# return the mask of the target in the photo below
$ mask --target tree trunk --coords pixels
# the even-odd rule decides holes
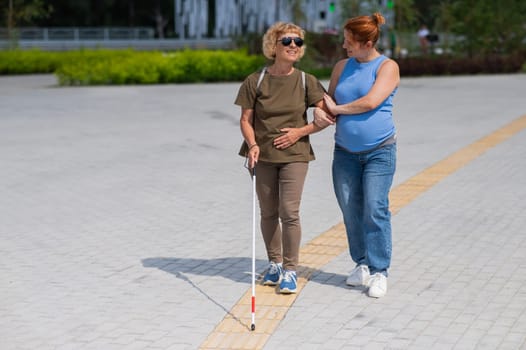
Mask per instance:
[[[13,19],[13,0],[9,0],[8,16],[7,23],[7,29],[8,39],[11,39],[12,31],[14,26]]]

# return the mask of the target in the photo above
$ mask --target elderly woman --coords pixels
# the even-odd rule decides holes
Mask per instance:
[[[256,189],[260,208],[260,225],[269,261],[269,267],[263,279],[263,284],[274,286],[279,284],[280,293],[296,293],[296,273],[298,265],[301,236],[301,229],[299,213],[300,202],[309,161],[316,159],[307,136],[323,129],[307,119],[307,109],[311,106],[324,107],[324,88],[316,78],[295,68],[294,64],[301,59],[305,52],[304,37],[305,31],[295,24],[279,22],[271,26],[263,36],[263,53],[272,63],[261,71],[250,74],[241,85],[235,103],[241,107],[240,129],[245,141],[240,155],[247,157],[248,167],[257,173]]]

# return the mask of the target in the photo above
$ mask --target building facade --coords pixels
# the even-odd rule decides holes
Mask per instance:
[[[227,38],[248,33],[262,33],[273,23],[277,21],[291,21],[310,31],[318,32],[340,30],[343,14],[348,12],[350,0],[174,0],[174,30],[179,39]],[[392,11],[388,11],[389,7],[388,3],[392,4],[392,0],[373,0],[369,1],[360,1],[356,7],[363,13],[371,13],[378,10],[384,14],[389,22]]]

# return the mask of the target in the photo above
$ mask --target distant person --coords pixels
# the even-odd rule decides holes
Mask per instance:
[[[422,54],[426,55],[427,53],[428,55],[429,47],[429,41],[428,37],[430,33],[426,25],[423,24],[420,28],[417,33]]]
[[[336,197],[344,219],[350,254],[355,266],[345,282],[351,286],[368,286],[368,296],[378,298],[384,296],[387,291],[387,280],[391,259],[392,246],[391,217],[388,198],[396,167],[396,131],[392,116],[393,100],[400,81],[399,68],[397,63],[379,52],[376,47],[380,32],[380,26],[385,23],[385,19],[379,12],[369,16],[361,16],[348,19],[344,26],[344,40],[343,47],[346,51],[348,58],[337,62],[332,71],[328,94],[324,97],[327,107],[336,120],[335,143],[332,167],[333,184]],[[314,113],[317,123],[331,123],[333,118],[317,108]]]
[[[294,64],[302,58],[305,52],[304,38],[305,32],[301,27],[291,23],[278,22],[270,27],[263,36],[262,46],[265,57],[273,62],[264,71],[251,73],[240,86],[235,103],[241,107],[240,128],[245,141],[244,145],[239,154],[247,158],[249,169],[254,169],[256,176],[256,188],[260,209],[260,225],[269,261],[269,267],[263,279],[263,285],[278,286],[281,293],[296,293],[301,231],[299,211],[301,198],[309,162],[315,159],[308,135],[319,131],[324,128],[307,121],[307,109],[311,106],[324,107],[325,88],[313,75],[305,73],[295,68]]]

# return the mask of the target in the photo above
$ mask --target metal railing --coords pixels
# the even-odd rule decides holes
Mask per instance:
[[[6,49],[16,47],[22,49],[30,49],[37,48],[45,50],[61,51],[85,48],[109,48],[113,49],[124,48],[132,48],[140,50],[175,50],[188,48],[193,49],[228,49],[233,47],[232,39],[226,38],[179,39],[158,39],[154,37],[155,32],[153,28],[145,27],[136,27],[132,28],[122,27],[60,27],[48,28],[24,27],[17,28],[10,39],[6,28],[0,28],[0,49]]]
[[[136,27],[132,28],[122,27],[52,27],[48,28],[28,27],[23,27],[14,29],[14,38],[17,40],[40,40],[44,41],[51,40],[129,40],[154,39],[154,29],[147,27]],[[0,28],[0,40],[8,40],[8,33],[6,28]]]

